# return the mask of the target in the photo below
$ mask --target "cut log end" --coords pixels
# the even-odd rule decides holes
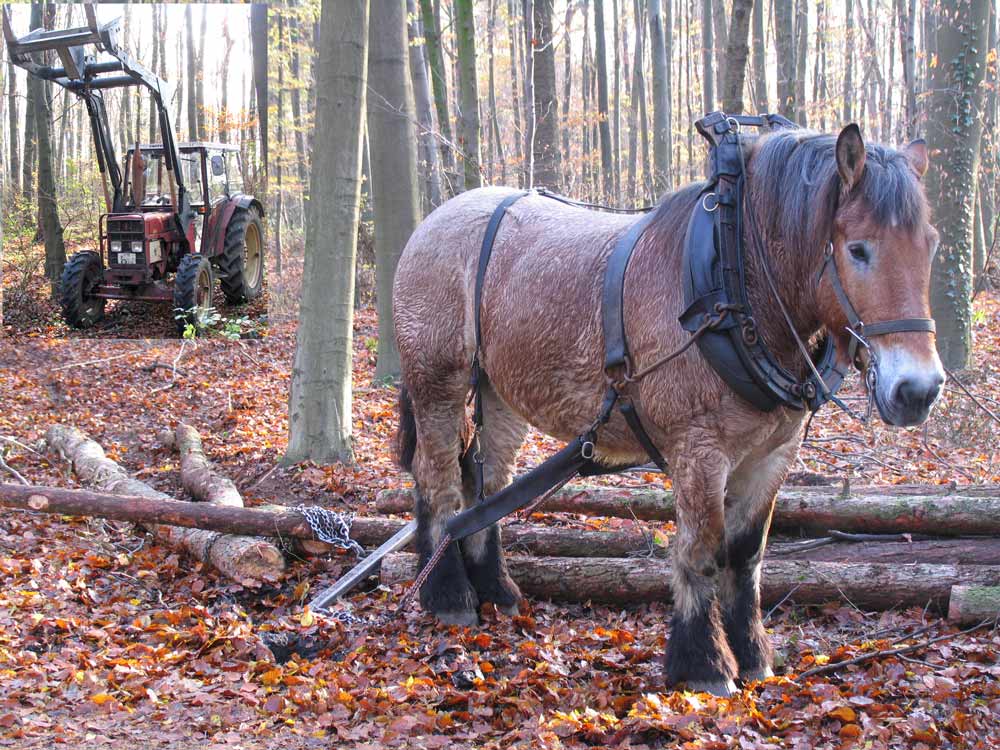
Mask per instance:
[[[948,612],[948,619],[958,625],[969,625],[1000,617],[1000,586],[969,586],[957,585],[952,587],[950,594]]]

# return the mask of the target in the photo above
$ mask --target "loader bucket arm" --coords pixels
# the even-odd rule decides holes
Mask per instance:
[[[157,110],[166,168],[172,172],[177,187],[176,218],[182,231],[186,235],[194,214],[180,168],[180,160],[173,125],[167,104],[172,91],[171,85],[130,56],[118,41],[119,18],[104,24],[98,24],[94,3],[84,3],[87,26],[61,30],[34,29],[20,38],[13,33],[8,5],[2,7],[2,28],[11,62],[26,70],[29,74],[60,85],[79,97],[85,102],[90,120],[101,173],[106,174],[112,183],[114,193],[112,211],[123,211],[122,174],[115,153],[102,93],[106,89],[143,85],[149,91]],[[41,64],[33,55],[54,50],[61,65],[51,66]],[[86,54],[90,45],[113,59],[98,62],[97,54]]]

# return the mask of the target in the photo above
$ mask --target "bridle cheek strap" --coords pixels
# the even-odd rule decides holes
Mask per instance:
[[[848,331],[852,334],[848,354],[849,361],[855,364],[858,344],[863,344],[869,349],[867,340],[873,337],[894,333],[915,332],[936,333],[935,320],[928,318],[903,318],[866,324],[861,319],[851,302],[843,286],[834,254],[832,241],[827,246],[824,261],[816,278],[816,286],[818,287],[828,267],[831,269],[830,280],[836,297],[848,321]]]

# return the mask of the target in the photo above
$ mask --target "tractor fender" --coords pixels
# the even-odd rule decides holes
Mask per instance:
[[[253,206],[263,217],[264,213],[262,204],[253,196],[239,194],[216,206],[209,218],[209,225],[207,234],[210,239],[209,252],[210,257],[217,257],[224,252],[226,230],[233,215],[237,209],[246,209]]]

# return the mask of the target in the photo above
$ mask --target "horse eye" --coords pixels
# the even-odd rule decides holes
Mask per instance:
[[[853,242],[848,244],[847,248],[853,258],[856,260],[867,263],[870,259],[870,252],[867,243],[863,242]]]

